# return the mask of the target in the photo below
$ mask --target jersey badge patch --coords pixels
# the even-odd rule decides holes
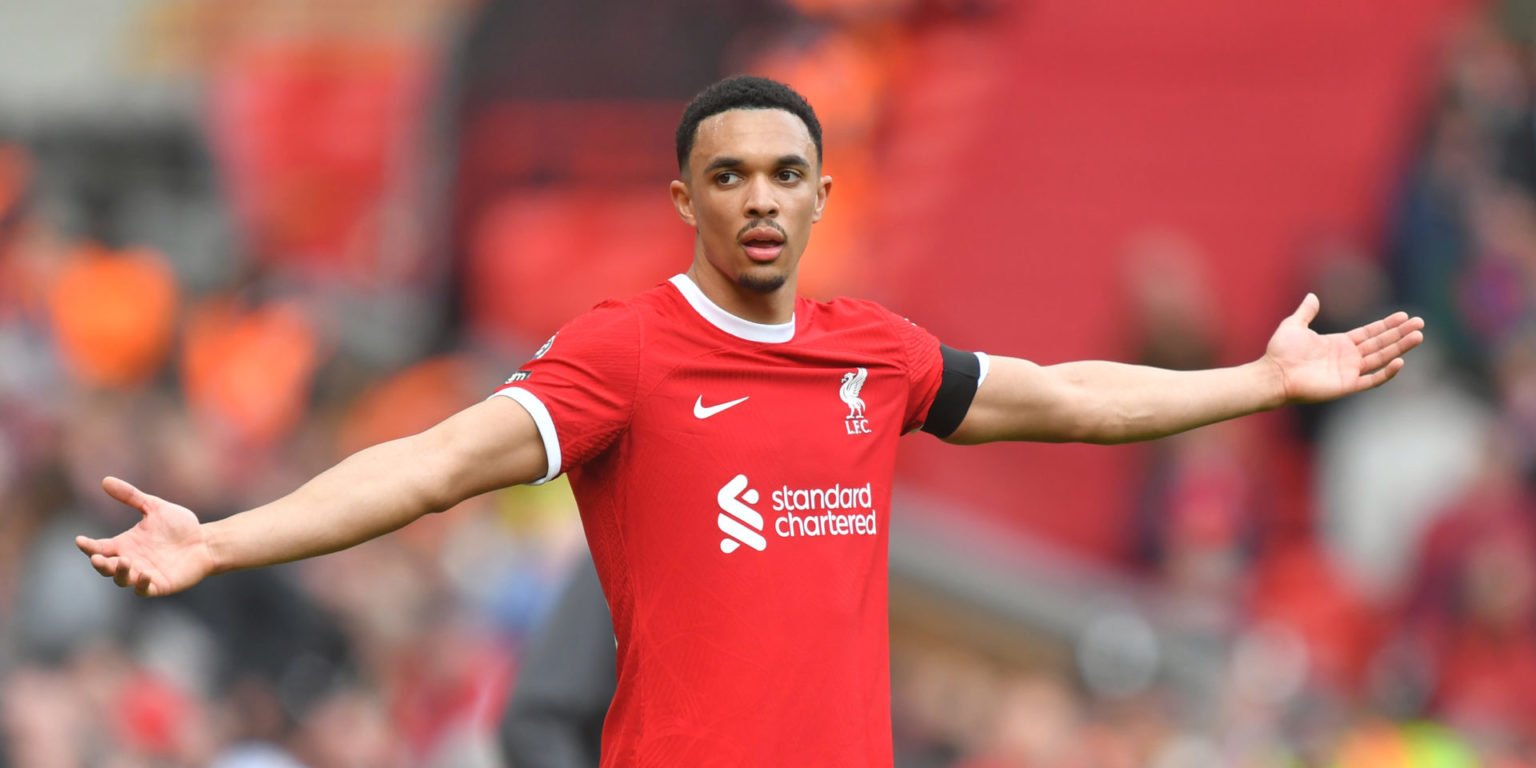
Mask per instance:
[[[868,420],[865,416],[865,404],[861,396],[861,392],[867,378],[867,369],[861,367],[843,375],[839,391],[839,398],[849,407],[849,412],[845,419],[845,431],[851,435],[871,433],[871,428]]]

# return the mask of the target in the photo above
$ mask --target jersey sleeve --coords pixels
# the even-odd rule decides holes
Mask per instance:
[[[922,426],[941,384],[944,366],[939,340],[929,331],[902,317],[891,313],[890,319],[902,346],[908,385],[908,398],[903,420],[902,433],[909,432]]]
[[[629,425],[638,375],[641,343],[637,317],[631,309],[619,304],[605,303],[571,321],[547,341],[529,362],[516,372],[492,395],[511,398],[531,414],[544,445],[549,467],[545,476],[532,484],[541,484],[601,453]]]

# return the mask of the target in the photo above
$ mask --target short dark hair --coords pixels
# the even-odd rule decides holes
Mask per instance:
[[[685,109],[676,133],[676,150],[679,169],[685,169],[694,144],[698,126],[702,121],[714,115],[733,109],[778,109],[786,111],[800,119],[807,128],[813,140],[819,165],[823,153],[821,126],[812,107],[806,99],[787,85],[770,79],[753,76],[736,76],[716,82],[695,96]]]

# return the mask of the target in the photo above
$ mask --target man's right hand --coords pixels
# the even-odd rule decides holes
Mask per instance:
[[[112,578],[119,587],[132,588],[138,595],[153,597],[168,595],[191,587],[212,572],[214,562],[203,528],[195,514],[186,508],[145,493],[115,476],[103,479],[102,489],[113,498],[139,511],[143,518],[129,530],[109,539],[93,539],[83,536],[76,536],[76,544],[90,559],[91,564],[101,575]]]

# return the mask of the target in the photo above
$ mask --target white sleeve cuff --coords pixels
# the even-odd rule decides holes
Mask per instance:
[[[547,472],[542,478],[532,482],[531,485],[541,485],[558,476],[562,468],[561,453],[558,435],[552,419],[546,407],[533,393],[521,388],[514,387],[501,390],[495,393],[490,397],[503,396],[513,400],[526,410],[532,418],[543,442],[547,460]]]
[[[989,371],[990,363],[989,356],[983,352],[975,352],[979,362],[979,371],[977,381],[978,388],[985,380]]]

